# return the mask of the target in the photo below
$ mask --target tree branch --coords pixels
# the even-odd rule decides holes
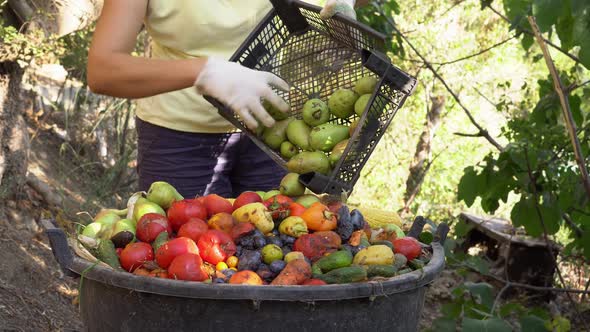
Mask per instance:
[[[453,64],[462,61],[467,60],[471,58],[476,57],[490,51],[491,50],[502,45],[515,38],[516,38],[516,36],[512,36],[495,44],[476,53],[471,54],[454,60],[443,62],[432,62],[431,64],[443,66],[444,65]]]
[[[453,260],[458,264],[482,275],[493,279],[504,284],[508,284],[512,287],[515,287],[532,290],[544,292],[569,293],[578,294],[590,294],[590,290],[587,289],[585,290],[570,288],[545,287],[541,286],[535,286],[527,284],[509,281],[495,275],[480,272],[477,268],[465,263],[451,257],[449,259]]]
[[[554,48],[570,58],[571,59],[577,63],[581,63],[580,59],[577,57],[571,54],[559,46],[544,38],[543,37],[543,41]],[[505,21],[511,24],[512,22],[505,16],[497,10],[490,5],[488,3],[487,7],[499,16]],[[534,37],[534,33],[531,31],[519,25],[515,27],[517,30],[527,34]]]
[[[396,26],[391,17],[387,14],[382,11],[384,10],[377,5],[377,9],[381,15],[386,18],[386,20],[391,27],[416,54],[424,63],[424,64],[443,85],[446,89],[452,96],[457,103],[463,110],[468,117],[471,123],[478,129],[480,134],[491,144],[499,150],[503,150],[503,147],[490,135],[488,131],[481,126],[475,119],[471,113],[463,104],[458,96],[450,87],[447,83],[438,72],[432,65],[416,48],[407,38],[404,34],[402,34]]]
[[[454,135],[465,137],[482,137],[482,133],[481,132],[475,133],[467,133],[455,132]]]
[[[539,218],[543,231],[543,236],[548,250],[551,257],[553,257],[553,252],[551,243],[548,238],[547,230],[545,224],[544,219],[539,206],[538,195],[535,185],[532,185],[532,190],[534,202],[534,206]],[[524,152],[527,165],[527,170],[530,181],[534,184],[536,183],[536,179],[532,172],[532,171],[528,154],[528,150],[525,146]],[[557,272],[561,284],[565,287],[566,284],[560,269],[558,265],[557,260],[554,260],[555,264],[555,268]],[[567,296],[572,306],[576,312],[579,317],[580,313],[570,293],[568,291]],[[535,25],[533,29],[538,29],[535,22],[529,18],[530,23]],[[583,321],[584,325],[587,325],[585,321]]]
[[[559,97],[562,108],[565,123],[568,130],[571,142],[573,146],[575,157],[581,172],[582,180],[584,187],[589,198],[590,198],[590,181],[585,163],[583,154],[577,134],[576,125],[571,111],[567,94],[550,54],[546,46],[543,38],[536,23],[534,16],[529,16],[528,19],[538,43],[541,48],[548,68],[552,76],[555,90]]]
[[[578,238],[583,236],[583,232],[581,228],[573,222],[573,221],[570,216],[566,213],[565,212],[562,216],[568,226],[573,229],[573,230]]]
[[[581,302],[583,302],[587,294],[588,295],[590,292],[588,290],[590,286],[590,277],[589,277],[585,286],[585,291],[582,295]]]

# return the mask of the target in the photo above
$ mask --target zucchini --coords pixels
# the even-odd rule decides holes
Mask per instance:
[[[98,248],[98,258],[105,263],[113,268],[117,270],[122,270],[116,251],[114,243],[110,240],[104,239],[100,241]]]
[[[369,265],[371,266],[367,266],[367,276],[368,278],[377,277],[391,277],[395,276],[398,270],[397,268],[392,265]]]
[[[425,264],[422,260],[418,259],[414,259],[410,261],[409,260],[408,265],[409,267],[414,270],[422,269],[423,268]]]
[[[334,252],[318,260],[314,265],[315,266],[320,269],[322,273],[331,271],[332,270],[344,267],[348,267],[352,264],[353,258],[352,253],[346,250],[342,250],[340,251]]]
[[[394,250],[394,246],[393,246],[392,242],[391,242],[387,240],[382,240],[384,241],[377,241],[372,243],[372,245],[385,245],[392,249],[392,251]]]
[[[165,232],[161,232],[152,243],[152,245],[154,252],[155,253],[159,248],[160,247],[168,241],[169,236],[168,232],[164,231]]]
[[[329,272],[325,274],[319,275],[314,275],[314,278],[322,280],[329,284],[339,284],[356,282],[364,280],[367,278],[367,271],[361,266],[350,266],[336,269]]]

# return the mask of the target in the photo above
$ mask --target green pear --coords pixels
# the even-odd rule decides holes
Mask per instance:
[[[374,77],[370,76],[365,76],[357,81],[353,89],[357,94],[361,95],[368,94],[372,94],[378,82],[378,79]]]
[[[267,192],[266,192],[264,196],[263,195],[263,200],[266,201],[266,200],[275,196],[281,193],[280,192],[279,190],[272,190]]]
[[[366,95],[362,95],[356,102],[354,107],[355,111],[356,114],[360,117],[364,112],[368,103],[369,102],[372,95],[370,94],[364,94]]]
[[[297,147],[290,142],[286,141],[281,144],[280,150],[281,156],[287,160],[288,160],[298,153],[298,151]]]
[[[133,221],[136,223],[140,220],[142,216],[148,213],[157,213],[166,216],[165,212],[157,203],[151,202],[146,199],[140,198],[134,205],[133,217]]]
[[[299,197],[295,200],[295,202],[302,205],[306,208],[309,208],[313,203],[320,202],[320,199],[316,196],[311,194],[307,194]]]
[[[118,215],[118,210],[102,210],[97,214],[93,220],[93,222],[99,223],[104,225],[108,227],[110,227],[122,218],[121,217],[119,213]]]
[[[327,104],[323,101],[319,99],[310,99],[304,104],[302,112],[302,117],[306,124],[310,126],[317,126],[328,122],[330,116],[330,112]]]
[[[148,200],[157,204],[164,209],[168,209],[174,201],[179,201],[184,199],[173,186],[166,182],[162,181],[159,181],[152,183],[147,193],[147,200]]]
[[[96,222],[94,222],[85,226],[81,234],[87,237],[94,239],[98,239],[100,236],[104,227],[104,225],[100,223]]]
[[[327,175],[331,172],[330,163],[328,158],[324,152],[318,151],[312,152],[302,152],[291,158],[287,164],[287,168],[290,172],[295,173],[302,174],[310,172],[316,172]]]
[[[299,196],[304,194],[305,190],[305,186],[299,182],[299,174],[295,173],[288,173],[282,180],[280,184],[280,191],[282,195],[291,196]]]
[[[304,150],[309,150],[310,146],[309,140],[309,136],[312,129],[302,120],[295,120],[290,122],[288,126],[286,131],[288,140],[295,145],[300,148]]]
[[[124,248],[128,244],[135,241],[136,225],[134,221],[129,219],[123,219],[118,221],[113,228],[110,239],[111,239],[117,248]]]
[[[274,126],[269,128],[265,128],[263,135],[263,140],[271,149],[275,150],[279,150],[282,143],[287,140],[287,127],[294,118],[289,118],[284,120],[276,122]]]
[[[357,93],[352,90],[346,89],[339,89],[330,96],[328,100],[328,104],[330,112],[335,116],[342,119],[345,119],[351,116],[354,112],[354,108],[355,104],[359,97]]]

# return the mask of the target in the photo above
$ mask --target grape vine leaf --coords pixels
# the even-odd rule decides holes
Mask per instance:
[[[566,51],[570,50],[574,46],[573,37],[573,31],[574,19],[571,13],[572,12],[570,0],[564,1],[562,10],[562,14],[558,17],[556,25],[556,31],[562,46]]]
[[[494,299],[492,292],[494,288],[490,284],[483,282],[479,283],[465,282],[465,286],[475,298],[478,303],[482,304],[486,307],[490,309],[492,308]]]
[[[538,206],[539,211],[538,211],[532,198],[523,195],[520,201],[515,204],[511,212],[511,220],[514,226],[523,226],[526,230],[528,234],[534,237],[542,236],[544,227],[548,234],[555,234],[559,230],[561,215],[559,207],[556,202],[547,202]],[[542,217],[542,222],[539,216],[539,212]]]
[[[471,166],[464,169],[464,174],[462,177],[458,186],[458,190],[457,197],[459,201],[463,200],[468,207],[472,206],[475,200],[478,195],[478,183],[479,179],[474,167]]]
[[[465,332],[503,332],[512,330],[511,326],[503,320],[498,318],[493,318],[484,320],[480,320],[468,318],[463,318],[462,331]]]
[[[520,323],[522,332],[535,332],[548,331],[545,326],[545,321],[541,318],[537,316],[533,315],[529,315],[525,316],[520,319]]]
[[[552,26],[557,20],[561,11],[562,5],[562,0],[534,0],[532,6],[533,15],[536,17],[536,21],[539,27],[542,32],[546,32],[550,30]]]

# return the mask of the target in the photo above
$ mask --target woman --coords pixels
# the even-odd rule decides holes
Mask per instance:
[[[147,190],[152,182],[161,180],[171,183],[185,197],[215,193],[225,197],[234,197],[246,190],[269,190],[277,187],[285,172],[242,133],[231,132],[236,130],[201,95],[209,95],[221,101],[239,115],[249,128],[256,128],[259,122],[270,128],[275,122],[262,106],[260,101],[263,97],[283,112],[288,111],[288,105],[274,93],[271,86],[288,91],[288,84],[271,73],[252,70],[235,63],[227,61],[271,7],[269,0],[191,0],[105,0],[103,10],[97,25],[89,53],[88,70],[88,85],[96,93],[117,97],[137,99],[138,169],[140,190]],[[355,18],[355,0],[328,0],[322,11],[323,18],[339,13]],[[152,38],[152,58],[134,57],[131,53],[143,24]]]

